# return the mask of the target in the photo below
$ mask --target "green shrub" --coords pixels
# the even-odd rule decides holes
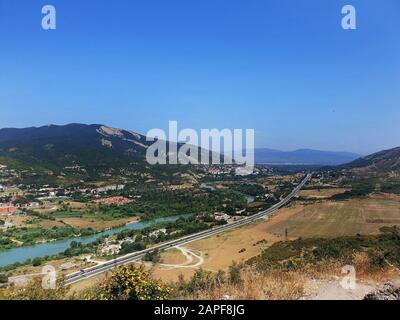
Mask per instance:
[[[32,262],[32,266],[37,267],[35,266],[40,266],[42,263],[43,262],[41,258],[37,257],[33,259]]]
[[[87,294],[86,298],[95,300],[99,299],[106,300],[165,300],[170,294],[171,290],[162,283],[151,278],[149,273],[142,268],[138,268],[131,266],[125,266],[116,268],[109,279],[98,289]]]
[[[6,274],[2,273],[0,273],[0,284],[3,284],[8,282],[8,276]]]

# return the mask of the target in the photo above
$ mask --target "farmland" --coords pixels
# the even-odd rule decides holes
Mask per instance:
[[[228,268],[233,261],[242,262],[259,254],[261,250],[269,247],[274,243],[285,240],[285,232],[287,231],[288,240],[293,240],[299,238],[332,238],[344,236],[353,236],[357,234],[378,234],[382,227],[395,225],[400,226],[400,197],[392,195],[374,194],[366,198],[357,198],[346,201],[316,201],[312,203],[298,201],[280,211],[268,220],[262,220],[248,226],[189,244],[185,247],[201,252],[205,262],[201,267],[206,270],[215,271]],[[154,275],[165,280],[176,280],[180,273],[187,277],[194,273],[194,269],[187,268],[183,269],[167,269],[156,266],[153,271]],[[178,256],[182,254],[178,251],[174,250],[162,254],[162,261],[182,261]]]

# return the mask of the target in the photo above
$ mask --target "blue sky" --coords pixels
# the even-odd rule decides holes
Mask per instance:
[[[400,40],[400,2],[396,0],[301,0],[126,0],[106,1],[50,0],[44,1],[0,0],[0,127],[19,127],[76,122],[87,123],[100,123],[145,133],[152,128],[167,128],[169,120],[178,120],[179,128],[255,128],[257,146],[289,150],[299,148],[309,148],[367,153],[400,145]],[[44,31],[41,27],[41,7],[51,3],[57,8],[57,31]],[[350,3],[357,8],[357,30],[342,30],[341,25],[341,7]]]

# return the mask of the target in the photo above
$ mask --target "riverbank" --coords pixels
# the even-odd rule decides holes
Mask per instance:
[[[72,242],[78,242],[84,245],[86,245],[95,241],[102,237],[111,236],[125,230],[136,230],[143,229],[157,223],[177,220],[177,219],[183,215],[177,215],[179,216],[174,216],[158,218],[151,220],[129,223],[119,227],[106,230],[87,236],[77,236],[50,242],[34,244],[34,245],[13,248],[6,251],[0,252],[0,267],[3,267],[17,263],[23,263],[28,260],[32,260],[35,258],[42,258],[54,256],[61,253],[70,248]]]

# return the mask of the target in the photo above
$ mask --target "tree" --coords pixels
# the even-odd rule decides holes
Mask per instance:
[[[39,266],[42,264],[42,259],[38,257],[37,257],[32,260],[32,264],[34,267]]]
[[[194,299],[200,292],[205,291],[211,290],[215,285],[215,280],[213,276],[212,272],[203,270],[202,268],[197,269],[194,274],[190,280],[187,284],[186,289],[188,293],[193,294]]]
[[[8,282],[8,276],[6,274],[2,273],[0,273],[0,284],[3,284]]]
[[[87,294],[85,298],[92,300],[102,299],[103,300],[165,300],[169,296],[171,292],[170,288],[158,281],[151,278],[148,272],[144,271],[143,267],[139,268],[132,266],[124,266],[122,267],[117,267],[110,278],[102,285],[97,289]]]
[[[159,250],[155,249],[155,250],[147,252],[144,257],[144,260],[147,261],[155,263],[159,263],[161,259],[161,256]]]
[[[216,287],[222,287],[226,282],[226,276],[225,271],[221,270],[219,270],[215,276],[215,283]]]
[[[238,285],[242,284],[243,281],[241,277],[241,269],[239,264],[238,264],[234,261],[230,267],[229,268],[229,280],[231,284]]]

